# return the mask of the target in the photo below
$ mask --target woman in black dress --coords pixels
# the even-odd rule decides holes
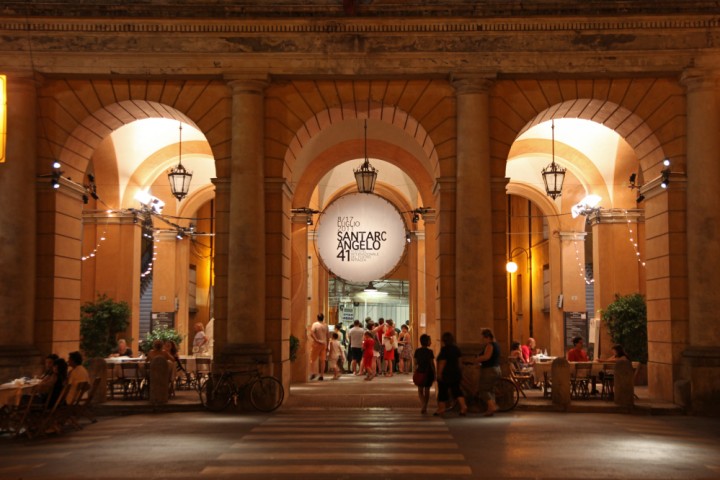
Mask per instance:
[[[460,415],[465,416],[467,412],[467,406],[460,385],[462,377],[460,364],[461,352],[455,343],[454,337],[450,332],[446,332],[442,335],[441,340],[443,345],[437,359],[438,402],[438,408],[434,415],[439,416],[445,412],[450,392],[460,406]]]
[[[435,380],[434,353],[429,347],[431,344],[431,337],[426,334],[420,335],[420,343],[421,347],[415,350],[414,357],[416,368],[415,372],[420,375],[414,375],[413,381],[419,381],[419,385],[417,382],[418,394],[421,405],[421,413],[424,414],[427,412],[427,406],[429,401],[430,389]]]

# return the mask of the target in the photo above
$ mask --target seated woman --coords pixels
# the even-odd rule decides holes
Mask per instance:
[[[175,363],[175,359],[168,351],[164,349],[164,342],[159,339],[155,339],[153,343],[152,349],[148,352],[147,356],[147,360],[150,361],[157,357],[161,357],[165,359],[173,364]]]

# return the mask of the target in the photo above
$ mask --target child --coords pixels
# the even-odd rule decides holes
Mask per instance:
[[[363,367],[366,373],[366,377],[365,380],[372,380],[374,376],[374,370],[373,365],[375,360],[374,357],[374,348],[375,342],[373,338],[372,332],[366,331],[364,335],[365,337],[362,344],[363,357],[362,361]]]
[[[340,377],[340,373],[338,361],[341,360],[344,365],[345,361],[345,355],[342,347],[339,341],[339,335],[337,331],[333,331],[331,341],[329,342],[328,351],[329,364],[332,366],[334,374],[333,379],[335,380]]]

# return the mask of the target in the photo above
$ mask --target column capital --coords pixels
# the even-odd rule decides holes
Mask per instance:
[[[688,68],[683,71],[680,77],[680,83],[685,86],[688,92],[702,91],[707,90],[716,90],[720,85],[720,69],[712,69]]]
[[[216,189],[216,193],[226,193],[230,191],[231,182],[230,178],[211,178],[210,181],[214,185]]]
[[[506,192],[507,186],[510,182],[510,178],[504,177],[492,177],[490,181],[491,181],[491,191],[498,192]]]
[[[456,192],[456,185],[457,181],[455,177],[440,177],[437,178],[433,188],[433,194],[436,195],[442,192]]]
[[[636,222],[634,223],[644,222],[644,210],[640,209],[598,209],[588,216],[588,223],[592,226],[600,224],[622,224]]]
[[[475,94],[484,94],[488,93],[496,78],[496,73],[485,72],[483,73],[462,73],[452,74],[450,81],[452,85],[456,90],[456,95]]]
[[[267,177],[264,179],[265,189],[266,192],[276,193],[281,192],[288,198],[292,199],[294,193],[293,189],[285,177]]]
[[[669,189],[676,190],[687,190],[687,176],[681,172],[669,172],[668,177],[669,181],[668,188],[662,188],[661,185],[663,179],[662,175],[655,178],[645,183],[639,190],[642,195],[647,199],[654,197],[663,193]]]
[[[249,94],[262,94],[269,85],[270,83],[270,79],[268,75],[250,74],[226,74],[224,77],[229,87],[231,87],[233,95],[246,93]]]
[[[559,237],[563,241],[585,241],[587,234],[586,232],[558,232]]]

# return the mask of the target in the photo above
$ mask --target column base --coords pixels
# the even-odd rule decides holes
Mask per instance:
[[[690,382],[689,402],[688,406],[691,412],[696,414],[718,416],[717,406],[720,402],[720,347],[689,346],[682,354],[686,374]]]
[[[31,377],[38,375],[42,372],[41,354],[34,346],[28,345],[26,346],[3,346],[0,350],[0,383],[9,380],[25,376]]]
[[[215,357],[213,364],[214,370],[219,371],[223,369],[237,371],[249,370],[256,367],[260,369],[263,374],[268,375],[273,375],[272,350],[264,344],[227,344],[223,348]]]

